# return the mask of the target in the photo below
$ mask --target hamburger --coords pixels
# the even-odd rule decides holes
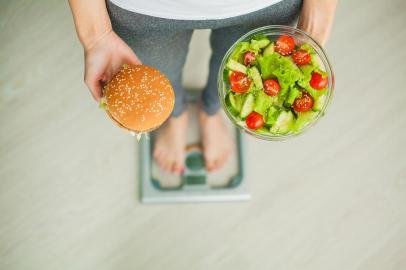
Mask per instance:
[[[170,82],[165,75],[155,68],[144,65],[124,65],[122,68],[103,89],[103,93],[102,106],[105,110],[110,118],[120,127],[128,131],[133,135],[151,131],[159,127],[170,115],[174,106],[174,92]]]

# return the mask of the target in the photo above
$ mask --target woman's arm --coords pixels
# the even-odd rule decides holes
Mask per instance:
[[[68,0],[72,11],[75,24],[76,31],[80,41],[85,48],[89,48],[99,39],[105,35],[112,30],[110,19],[107,12],[106,4],[104,0]]]
[[[298,24],[298,28],[302,29],[308,33],[320,43],[324,45],[328,39],[330,35],[331,30],[334,19],[335,12],[338,0],[304,0],[303,5]]]
[[[83,46],[85,54],[85,69],[84,80],[94,97],[98,102],[103,95],[102,90],[103,85],[111,79],[113,75],[117,73],[123,64],[142,64],[135,54],[121,38],[116,35],[112,29],[111,22],[107,12],[105,0],[68,0],[73,14],[76,29],[79,39]]]

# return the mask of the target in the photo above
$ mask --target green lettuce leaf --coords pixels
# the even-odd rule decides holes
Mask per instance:
[[[279,54],[275,52],[269,55],[261,57],[258,60],[263,80],[264,79],[268,79],[272,77],[276,77],[281,87],[281,95],[286,94],[289,89],[289,87],[299,80],[304,76],[300,70],[290,57],[284,57]]]
[[[322,90],[316,90],[310,86],[309,82],[310,82],[312,75],[314,71],[318,72],[322,74],[325,74],[325,72],[321,71],[318,66],[319,65],[307,64],[309,65],[300,66],[300,70],[301,70],[303,75],[301,79],[299,79],[298,84],[299,86],[303,88],[310,93],[313,98],[316,99],[321,95],[325,94],[327,90],[326,89]]]
[[[243,63],[243,61],[244,53],[250,49],[250,43],[248,42],[243,41],[243,42],[238,43],[231,55],[231,59],[235,60],[241,63]]]

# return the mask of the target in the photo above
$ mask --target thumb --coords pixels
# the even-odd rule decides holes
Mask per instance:
[[[128,51],[127,49],[125,60],[129,63],[127,64],[138,65],[142,64],[142,63],[135,53],[131,50],[133,49],[128,48]]]
[[[86,74],[85,79],[85,83],[89,89],[94,99],[99,102],[102,97],[102,77],[95,74]]]

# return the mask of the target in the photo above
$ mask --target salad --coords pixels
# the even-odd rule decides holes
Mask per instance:
[[[298,133],[308,125],[316,120],[322,111],[327,100],[328,77],[326,72],[320,68],[316,52],[308,43],[296,44],[294,38],[288,35],[280,35],[275,41],[271,41],[267,35],[255,35],[248,41],[243,41],[237,44],[227,60],[224,71],[224,82],[227,88],[225,98],[226,109],[237,119],[239,124],[257,133],[273,135],[284,135]]]

